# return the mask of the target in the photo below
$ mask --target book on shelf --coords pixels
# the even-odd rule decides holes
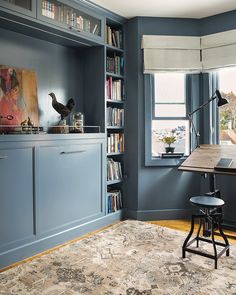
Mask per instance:
[[[89,20],[85,18],[83,20],[83,31],[89,33],[90,33],[91,25],[91,24],[90,20]]]
[[[123,208],[122,199],[122,194],[120,190],[115,190],[108,188],[107,195],[107,213],[110,213],[115,212]]]
[[[123,34],[122,30],[118,29],[115,29],[110,26],[107,25],[106,28],[106,43],[111,46],[113,46],[119,48],[123,48]]]
[[[123,75],[124,65],[124,58],[121,56],[117,56],[119,55],[114,54],[114,56],[107,56],[106,61],[106,70],[109,74],[110,73],[118,75]]]
[[[55,19],[55,17],[56,3],[55,5],[52,1],[44,0],[42,2],[42,15],[52,19]]]
[[[122,80],[120,79],[113,79],[112,77],[108,77],[106,80],[106,98],[108,99],[115,100],[119,100],[119,101],[123,100],[124,94],[124,84]]]
[[[123,153],[124,151],[124,134],[122,133],[109,133],[107,137],[107,153]]]
[[[108,158],[107,161],[107,179],[108,181],[121,180],[122,178],[122,172],[121,163],[119,161],[115,161],[111,158]]]
[[[119,127],[123,127],[124,125],[124,109],[113,108],[111,107],[107,107],[106,112],[107,124],[108,128],[110,126]]]
[[[99,25],[97,24],[96,23],[92,31],[92,34],[97,35],[99,34]]]

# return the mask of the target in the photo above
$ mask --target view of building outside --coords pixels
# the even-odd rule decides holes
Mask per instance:
[[[189,154],[189,121],[186,115],[186,95],[185,74],[181,73],[159,73],[155,75],[155,88],[154,107],[152,125],[152,157],[160,156],[161,154],[166,152],[166,148],[170,146],[174,148],[174,153],[180,153]],[[173,143],[168,144],[169,141]]]
[[[229,102],[229,103],[219,108],[220,120],[220,144],[236,144],[236,68],[231,68],[229,69],[223,69],[219,71],[219,89],[223,98],[224,96]]]

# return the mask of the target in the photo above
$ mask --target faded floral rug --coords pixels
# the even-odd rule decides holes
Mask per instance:
[[[176,294],[183,295],[236,294],[236,247],[231,245],[229,257],[223,256],[219,259],[218,270],[214,270],[214,260],[189,253],[186,253],[186,259],[181,259],[181,247],[186,233],[143,222],[127,220],[114,225],[92,236],[83,239],[21,265],[0,273],[0,294],[10,295],[14,294],[21,295],[31,294],[36,295],[67,295],[86,294],[100,295],[172,295]]]

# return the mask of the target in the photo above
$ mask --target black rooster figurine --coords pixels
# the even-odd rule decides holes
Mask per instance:
[[[53,93],[49,93],[49,97],[50,95],[52,99],[52,106],[61,116],[61,120],[62,120],[70,114],[75,104],[75,103],[73,99],[74,98],[70,98],[67,103],[68,104],[64,105],[63,104],[58,102],[54,93],[52,92]]]

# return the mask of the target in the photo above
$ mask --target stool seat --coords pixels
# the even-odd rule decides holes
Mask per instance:
[[[222,199],[214,197],[202,196],[194,196],[196,197],[191,197],[189,201],[190,201],[190,203],[198,207],[203,208],[218,208],[224,206],[224,201]]]

